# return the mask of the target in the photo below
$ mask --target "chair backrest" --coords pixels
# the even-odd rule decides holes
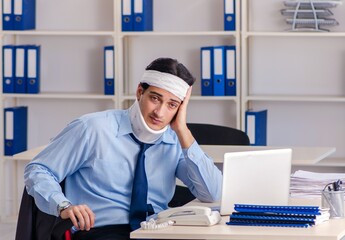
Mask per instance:
[[[15,240],[44,240],[48,239],[53,240],[67,240],[65,237],[66,232],[73,226],[72,222],[68,219],[69,220],[62,220],[59,216],[59,218],[45,213],[39,210],[36,205],[33,197],[28,194],[25,188],[24,189],[20,207],[19,212],[16,231],[16,235]],[[60,183],[63,189],[64,182]]]
[[[250,141],[248,135],[244,132],[238,129],[232,128],[230,127],[217,125],[200,123],[188,123],[187,125],[197,142],[201,145],[249,145]]]

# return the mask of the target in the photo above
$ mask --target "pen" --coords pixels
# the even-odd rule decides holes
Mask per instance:
[[[340,179],[335,182],[333,182],[332,186],[333,184],[333,190],[336,191],[340,191],[341,190],[341,186],[342,182]]]

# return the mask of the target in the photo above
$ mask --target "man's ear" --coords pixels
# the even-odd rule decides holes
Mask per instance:
[[[136,91],[136,96],[138,101],[139,101],[141,96],[143,93],[143,89],[141,85],[139,84]]]

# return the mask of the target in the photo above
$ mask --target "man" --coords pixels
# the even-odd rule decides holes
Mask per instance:
[[[135,180],[137,176],[136,167],[139,155],[144,157],[144,173],[147,184],[144,197],[138,202],[145,204],[145,217],[151,213],[156,213],[167,208],[174,193],[176,177],[183,181],[199,200],[210,202],[219,199],[222,175],[213,162],[200,148],[186,125],[186,113],[194,78],[185,66],[173,59],[167,58],[159,58],[154,61],[146,68],[141,81],[137,88],[135,102],[128,110],[111,110],[85,115],[73,121],[60,133],[52,141],[26,168],[24,175],[26,187],[29,194],[34,197],[36,204],[41,211],[66,219],[71,218],[76,232],[73,239],[129,239],[129,232],[139,227],[133,205],[136,200],[134,196]],[[65,179],[65,193],[63,193],[59,183]],[[148,144],[148,149],[142,152],[141,147],[143,143]],[[138,187],[140,192],[144,187]]]

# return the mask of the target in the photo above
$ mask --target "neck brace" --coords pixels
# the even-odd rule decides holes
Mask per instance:
[[[152,143],[159,139],[167,129],[169,127],[167,126],[162,129],[157,131],[150,128],[146,123],[142,115],[138,101],[136,100],[133,105],[129,108],[129,115],[133,132],[136,138],[142,142],[147,143]]]

